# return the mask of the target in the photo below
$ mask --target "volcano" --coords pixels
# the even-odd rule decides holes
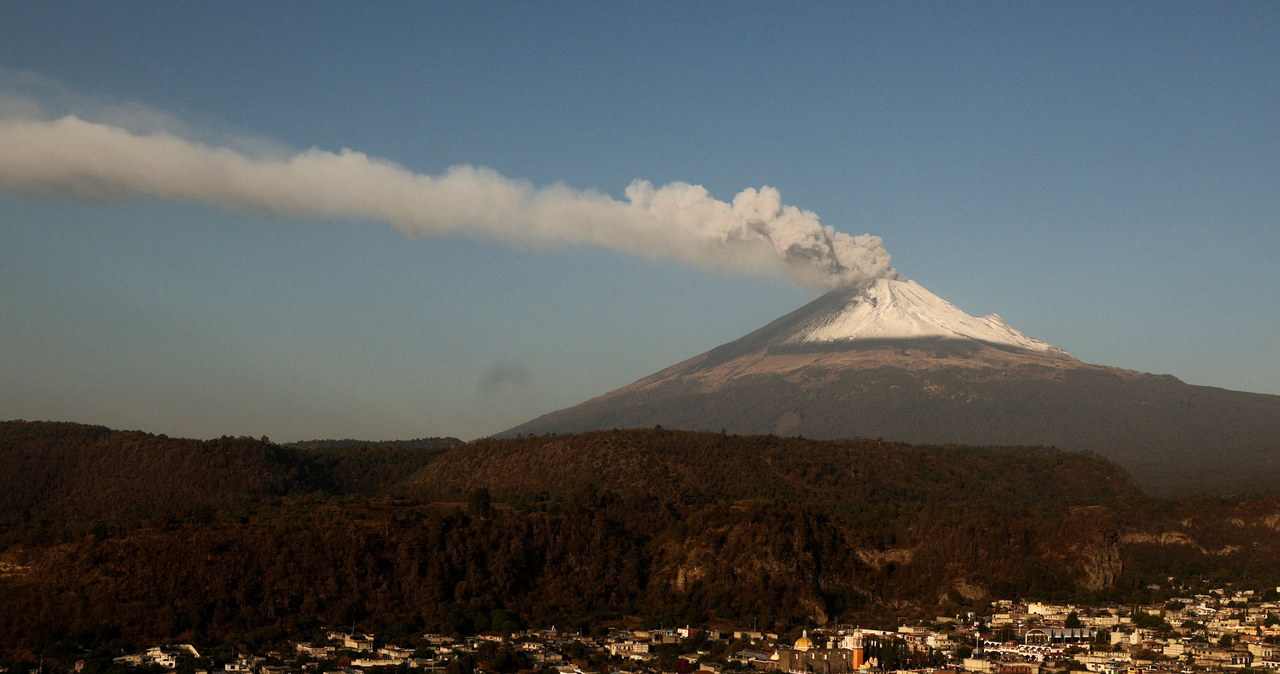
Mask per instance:
[[[901,278],[882,278],[835,290],[750,334],[579,405],[548,414],[499,434],[509,436],[655,426],[745,434],[796,435],[819,439],[876,438],[919,444],[1047,446],[1098,453],[1126,468],[1151,493],[1166,495],[1280,492],[1280,396],[1240,392],[1185,383],[1173,377],[1085,363],[1053,345],[1022,334],[994,314],[979,318],[968,314],[914,282]]]

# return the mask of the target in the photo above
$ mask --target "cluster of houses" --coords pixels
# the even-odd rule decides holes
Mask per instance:
[[[975,672],[986,674],[1041,674],[1070,670],[1114,674],[1145,674],[1216,671],[1280,671],[1280,601],[1266,601],[1252,591],[1232,592],[1217,590],[1146,606],[1098,607],[1001,600],[988,615],[943,616],[890,630],[875,630],[849,626],[828,626],[785,637],[776,633],[692,627],[665,629],[611,629],[605,636],[559,633],[555,629],[465,637],[425,634],[413,649],[379,642],[372,634],[332,630],[322,642],[295,642],[292,652],[240,657],[218,671],[196,670],[195,674],[355,674],[390,667],[442,672],[461,654],[481,652],[487,642],[521,655],[526,667],[548,674],[589,674],[592,668],[582,654],[596,655],[591,662],[608,662],[607,674],[672,670],[670,653],[679,653],[675,670],[681,674],[755,670],[788,674],[848,674],[889,670]],[[201,658],[193,646],[158,647],[117,658],[120,664],[176,669],[187,658]]]
[[[114,658],[114,663],[136,667],[147,665],[157,665],[165,669],[174,669],[188,657],[201,658],[200,653],[195,647],[189,644],[180,644],[172,646],[157,646],[138,653],[128,654]],[[85,663],[81,661],[76,664],[76,671],[80,671]]]
[[[1122,608],[1100,608],[1030,603],[996,602],[1003,611],[989,616],[989,629],[975,638],[972,656],[961,661],[964,670],[1000,674],[1037,674],[1044,669],[1080,668],[1105,674],[1136,674],[1151,672],[1244,671],[1280,671],[1280,601],[1263,601],[1252,591],[1232,593],[1219,589],[1206,594],[1175,598],[1160,604]]]

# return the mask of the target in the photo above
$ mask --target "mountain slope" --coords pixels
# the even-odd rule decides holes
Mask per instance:
[[[211,521],[187,520],[0,547],[0,659],[52,655],[70,664],[103,643],[220,642],[262,644],[301,635],[326,623],[389,635],[507,630],[519,625],[583,628],[628,616],[669,624],[723,618],[783,631],[801,622],[856,621],[870,617],[950,614],[986,606],[992,598],[1020,597],[1065,600],[1087,596],[1143,604],[1194,588],[1276,586],[1280,551],[1280,503],[1276,499],[1235,502],[1208,499],[1173,502],[1144,498],[1126,474],[1099,457],[1047,449],[912,447],[874,441],[838,442],[648,429],[565,436],[480,441],[446,451],[398,485],[381,484],[377,494],[404,490],[430,502],[308,493],[246,518],[228,513]],[[14,423],[8,435],[60,436],[65,457],[97,461],[124,449],[101,450],[105,428]],[[263,466],[253,451],[230,453],[220,471],[237,476]],[[135,466],[139,479],[156,484],[168,476],[169,463],[142,461]],[[12,484],[43,479],[38,463],[25,463],[7,476]],[[458,503],[481,487],[495,502]],[[116,442],[154,438],[145,434],[117,433]]]
[[[1027,337],[1007,324],[996,314],[980,318],[973,317],[914,282],[906,279],[877,279],[848,290],[828,294],[827,301],[818,306],[810,305],[800,311],[789,327],[794,332],[789,336],[781,336],[781,343],[790,344],[830,343],[882,339],[921,339],[925,338],[967,340],[1003,347],[1067,356],[1066,352],[1042,341]]]
[[[832,292],[752,333],[600,397],[519,425],[500,436],[661,425],[672,428],[835,438],[872,437],[915,443],[1042,445],[1098,452],[1130,470],[1144,487],[1159,494],[1259,492],[1280,489],[1280,397],[1184,384],[1175,378],[1083,363],[1056,347],[1023,335],[994,317],[973,318],[910,281],[882,280],[858,287]]]

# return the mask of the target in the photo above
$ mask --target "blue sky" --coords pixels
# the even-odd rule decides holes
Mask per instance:
[[[767,184],[841,233],[880,235],[898,270],[973,315],[1000,313],[1012,326],[1092,362],[1178,376],[1187,382],[1280,395],[1280,277],[1275,260],[1280,238],[1280,3],[1191,3],[85,3],[11,2],[0,5],[0,103],[35,100],[51,115],[97,116],[131,128],[161,129],[209,145],[283,153],[351,149],[433,177],[464,163],[539,187],[561,184],[618,198],[633,180],[699,184],[718,200]],[[414,238],[378,219],[306,219],[137,194],[100,201],[9,188],[0,197],[0,418],[69,420],[185,436],[268,435],[274,439],[479,437],[610,390],[753,330],[817,296],[772,267],[740,274],[583,244],[501,243],[465,230]]]

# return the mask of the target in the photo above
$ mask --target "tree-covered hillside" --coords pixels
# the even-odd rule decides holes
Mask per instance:
[[[388,634],[506,629],[516,625],[581,626],[623,617],[663,624],[720,617],[783,627],[889,613],[951,611],[999,597],[1139,599],[1171,576],[1262,585],[1280,583],[1280,503],[1273,501],[1157,501],[1140,494],[1129,475],[1096,456],[1038,448],[917,447],[873,441],[830,442],[651,429],[482,441],[445,450],[358,446],[297,449],[245,438],[202,442],[67,424],[0,423],[4,535],[0,556],[0,642],[19,656],[40,644],[53,650],[119,638],[142,642],[168,641],[266,643],[325,625],[354,625]]]

